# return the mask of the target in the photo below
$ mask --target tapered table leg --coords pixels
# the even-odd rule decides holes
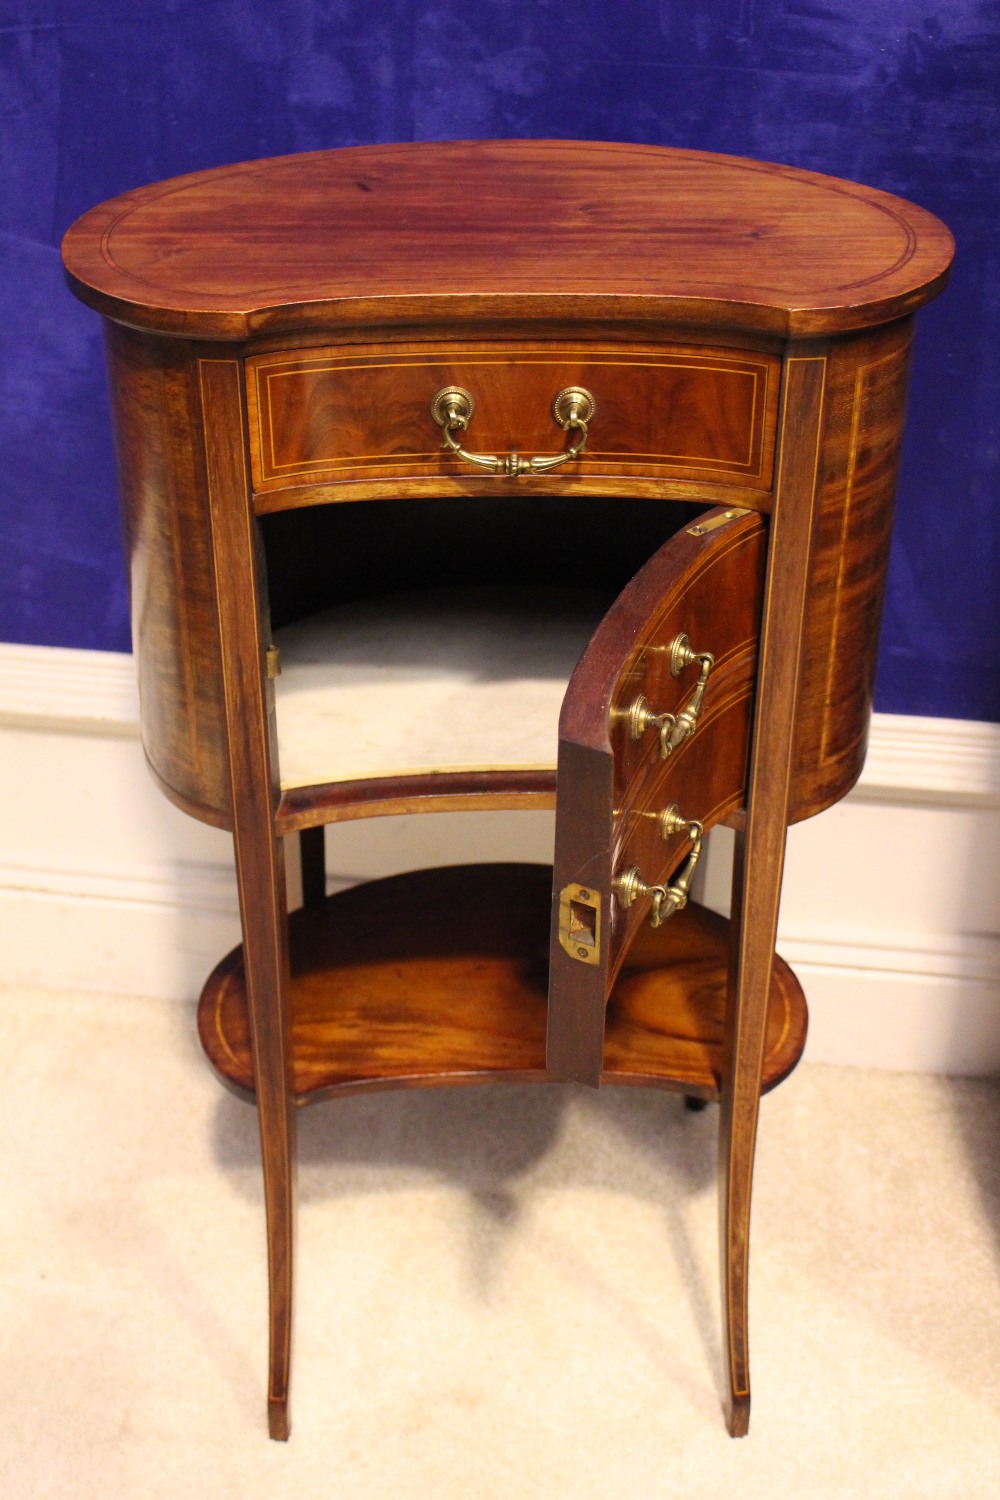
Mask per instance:
[[[268,1382],[268,1419],[271,1438],[287,1439],[292,1306],[294,1226],[295,1119],[290,1077],[287,1000],[288,984],[287,911],[283,849],[274,827],[279,796],[273,691],[267,672],[269,629],[266,595],[248,475],[241,360],[220,355],[199,360],[199,379],[204,421],[207,488],[217,573],[217,598],[234,844],[242,920],[250,1035],[262,1154],[268,1258],[270,1324]]]
[[[732,942],[719,1127],[720,1254],[728,1427],[733,1436],[745,1435],[749,1426],[748,1267],[751,1195],[769,991],[781,887],[794,746],[795,712],[809,564],[815,516],[826,360],[819,355],[801,355],[786,360],[778,434],[778,467],[760,636],[760,649],[745,828],[737,837],[732,906]]]
[[[295,1120],[287,1077],[287,1042],[285,1017],[288,983],[287,924],[283,857],[279,841],[266,830],[258,837],[243,831],[235,839],[252,1048],[263,1171],[267,1240],[270,1322],[269,1337],[268,1418],[271,1438],[287,1439],[289,1432],[288,1405],[292,1306],[295,1162]]]

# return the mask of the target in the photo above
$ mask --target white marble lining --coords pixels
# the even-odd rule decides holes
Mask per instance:
[[[559,709],[571,671],[611,600],[603,593],[574,589],[485,589],[463,588],[403,594],[341,606],[281,629],[274,637],[281,650],[281,671],[275,686],[281,787],[285,789],[328,782],[444,771],[555,768]]]

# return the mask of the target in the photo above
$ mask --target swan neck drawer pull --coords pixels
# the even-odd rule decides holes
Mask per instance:
[[[650,925],[655,928],[686,906],[691,882],[701,851],[704,829],[699,821],[685,819],[674,803],[657,816],[662,837],[668,840],[675,832],[684,831],[691,841],[691,847],[688,857],[678,875],[667,885],[649,885],[642,879],[639,866],[635,865],[612,881],[612,890],[627,910],[638,898],[649,897],[653,900],[649,919]]]
[[[668,713],[654,714],[644,694],[639,694],[628,709],[627,714],[633,741],[640,739],[647,729],[654,726],[659,729],[659,749],[661,758],[666,759],[695,732],[710,673],[716,661],[712,653],[694,651],[685,633],[679,633],[669,646],[671,674],[676,677],[688,666],[696,662],[700,664],[699,678],[688,704],[677,714]]]
[[[475,400],[466,389],[449,385],[439,390],[431,402],[431,413],[435,423],[443,429],[443,445],[462,460],[493,474],[514,477],[548,472],[581,456],[586,446],[589,424],[596,412],[596,403],[592,395],[582,387],[568,387],[556,394],[552,406],[553,416],[561,429],[577,434],[563,453],[552,455],[539,455],[526,460],[515,451],[503,456],[473,453],[463,447],[457,435],[467,431],[475,410]]]

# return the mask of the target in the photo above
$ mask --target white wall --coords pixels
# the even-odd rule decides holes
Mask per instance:
[[[876,715],[868,764],[860,786],[836,808],[791,830],[778,946],[803,981],[812,1014],[807,1056],[813,1060],[966,1073],[1000,1072],[1000,726]],[[193,1000],[212,965],[240,938],[229,836],[184,817],[152,786],[139,747],[131,658],[116,654],[0,645],[0,782],[6,793],[0,829],[0,981]],[[492,813],[361,820],[327,829],[330,887],[410,868],[472,859],[551,859],[552,817],[546,813]],[[730,836],[717,829],[703,863],[702,900],[726,909]]]

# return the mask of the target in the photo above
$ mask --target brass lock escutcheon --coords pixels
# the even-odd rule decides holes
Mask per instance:
[[[699,677],[692,695],[686,706],[677,714],[668,713],[656,714],[651,710],[645,695],[639,694],[629,707],[627,713],[632,739],[639,740],[648,728],[655,726],[659,731],[659,749],[661,758],[666,759],[695,732],[710,673],[715,664],[713,653],[694,651],[685,633],[679,633],[669,645],[671,674],[676,677],[688,666],[697,662],[700,666]]]
[[[612,880],[612,890],[627,910],[641,897],[652,897],[652,907],[649,919],[651,927],[657,927],[687,904],[691,881],[701,852],[704,830],[702,822],[687,819],[680,813],[676,804],[672,804],[657,816],[662,838],[666,839],[683,830],[691,840],[691,847],[688,857],[680,871],[668,885],[649,885],[642,879],[639,866],[635,865]]]
[[[552,406],[552,413],[556,422],[565,431],[577,434],[563,453],[552,455],[538,455],[526,460],[515,451],[503,456],[474,453],[463,447],[457,436],[467,431],[475,410],[475,399],[466,389],[456,386],[449,386],[438,390],[431,403],[431,414],[435,423],[443,429],[443,445],[464,461],[494,474],[516,477],[547,472],[580,457],[586,447],[589,425],[596,411],[596,402],[590,392],[580,387],[568,387],[556,394]]]

